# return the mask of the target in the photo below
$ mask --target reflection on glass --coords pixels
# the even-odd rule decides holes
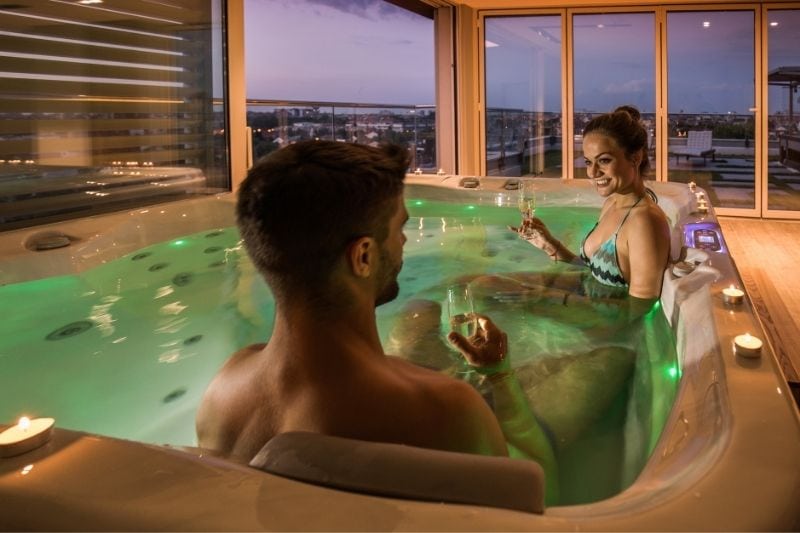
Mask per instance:
[[[800,10],[768,10],[768,17],[768,119],[768,209],[800,211],[800,93],[797,89],[800,85],[800,31]]]
[[[750,10],[737,11],[669,12],[667,17],[668,89],[668,180],[686,183],[693,181],[706,190],[711,204],[716,207],[755,208],[755,166],[754,117],[751,109],[755,104],[754,12]]]
[[[0,30],[3,34],[2,81],[0,88],[0,201],[0,230],[13,228],[229,189],[227,145],[221,87],[223,78],[221,0],[193,1],[190,7],[178,9],[163,2],[130,2],[126,9],[100,8],[78,2],[25,2],[24,9],[3,9],[0,13]]]
[[[613,13],[580,15],[573,16],[574,62],[574,178],[586,178],[586,173],[582,149],[582,132],[587,123],[597,115],[611,111],[622,105],[632,105],[639,109],[645,126],[651,134],[649,139],[650,157],[654,157],[655,109],[655,46],[653,13]]]
[[[485,123],[485,162],[487,175],[562,177],[561,74],[561,16],[488,17],[485,21],[485,84],[486,100]]]

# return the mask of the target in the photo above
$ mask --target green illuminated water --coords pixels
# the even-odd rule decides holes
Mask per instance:
[[[149,442],[194,445],[194,413],[204,389],[226,357],[241,346],[265,340],[271,328],[273,302],[269,292],[241,248],[236,228],[219,228],[154,245],[78,275],[63,276],[0,287],[0,421],[9,422],[22,415],[54,417],[60,427]],[[614,382],[608,369],[577,365],[576,377],[558,401],[568,402],[587,391],[606,397],[602,415],[593,420],[581,435],[559,450],[564,504],[591,501],[612,495],[632,482],[658,439],[674,395],[678,376],[673,338],[661,313],[656,308],[645,320],[641,330],[630,334],[630,346],[637,351],[635,365],[621,373],[620,383]],[[379,330],[388,347],[393,346],[392,333],[409,299],[423,299],[442,302],[442,288],[448,281],[467,274],[526,271],[561,272],[543,254],[505,229],[519,220],[517,209],[493,204],[491,198],[466,204],[416,197],[411,189],[407,195],[409,219],[399,298],[378,309]],[[491,307],[491,316],[509,334],[514,365],[523,373],[554,361],[579,361],[598,341],[597,331],[585,325],[592,317],[559,322],[542,307],[540,312],[512,303],[499,305]],[[559,238],[574,249],[596,219],[597,210],[585,208],[541,207],[536,212]]]

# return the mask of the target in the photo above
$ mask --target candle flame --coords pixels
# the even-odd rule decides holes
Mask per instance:
[[[29,429],[31,420],[27,417],[24,416],[19,419],[18,426],[22,431],[26,431]]]
[[[729,288],[732,290],[735,290],[735,287],[732,283]]]

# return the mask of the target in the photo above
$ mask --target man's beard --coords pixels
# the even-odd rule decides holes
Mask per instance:
[[[402,268],[403,262],[401,261],[396,265],[392,264],[388,255],[382,249],[380,258],[381,258],[382,271],[380,277],[381,281],[381,287],[376,298],[375,305],[376,307],[394,300],[399,295],[399,284],[397,279]]]

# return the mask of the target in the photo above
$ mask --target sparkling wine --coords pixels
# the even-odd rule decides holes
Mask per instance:
[[[451,330],[461,334],[462,336],[468,337],[474,334],[476,329],[476,318],[467,314],[457,314],[450,317],[450,322]]]

